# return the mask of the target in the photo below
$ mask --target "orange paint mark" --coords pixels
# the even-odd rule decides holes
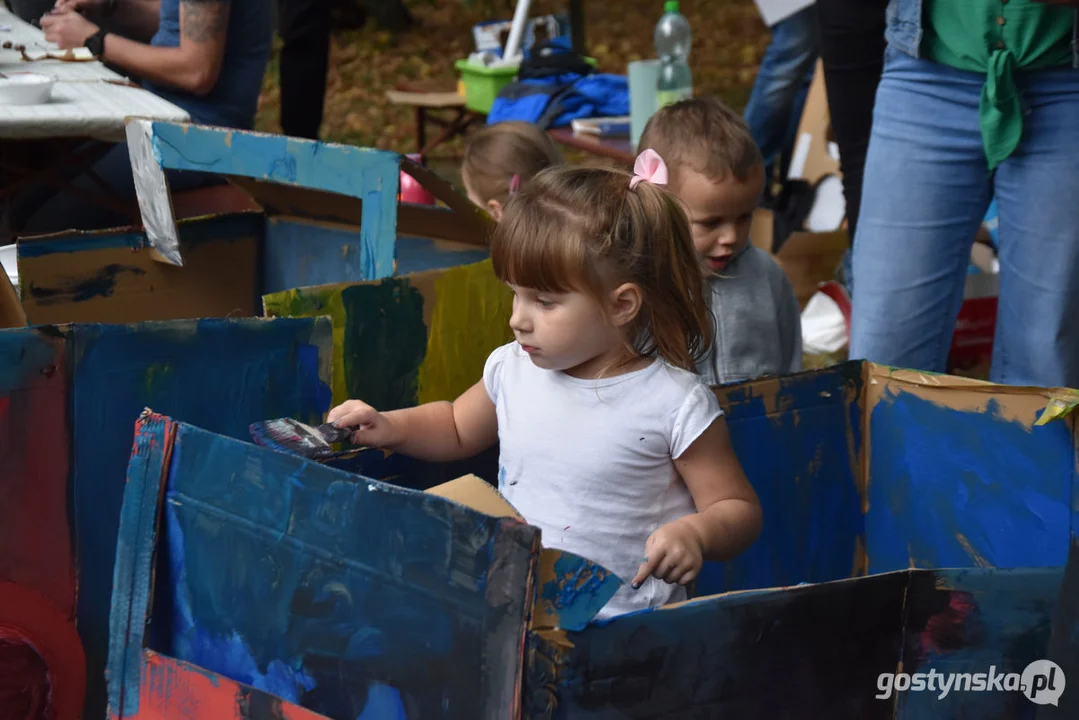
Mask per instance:
[[[261,692],[184,662],[144,650],[141,684],[138,701],[127,703],[138,708],[135,712],[123,712],[118,718],[125,720],[252,720],[246,709],[251,706],[248,697]],[[272,716],[287,720],[328,720],[326,717],[282,700],[274,698],[275,712]],[[110,720],[118,720],[114,709],[110,709]]]

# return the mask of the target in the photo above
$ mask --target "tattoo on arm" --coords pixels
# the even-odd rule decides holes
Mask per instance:
[[[229,0],[181,0],[182,30],[184,36],[195,42],[202,43],[211,41],[220,37],[227,29],[229,13]]]

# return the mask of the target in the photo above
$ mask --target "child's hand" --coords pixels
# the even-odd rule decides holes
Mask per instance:
[[[356,428],[353,437],[353,444],[382,448],[397,443],[395,428],[389,418],[360,400],[349,400],[334,408],[328,413],[327,422],[342,428]]]
[[[683,518],[659,527],[647,540],[645,550],[645,559],[631,583],[635,590],[651,575],[672,584],[687,584],[697,577],[703,564],[703,541],[696,529]]]

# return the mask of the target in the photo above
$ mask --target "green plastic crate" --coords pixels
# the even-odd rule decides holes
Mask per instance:
[[[460,74],[460,83],[463,87],[466,107],[470,110],[485,114],[489,112],[498,93],[517,76],[518,66],[491,68],[470,63],[467,59],[458,59],[454,65]],[[594,66],[598,64],[594,58],[586,57],[585,61]]]
[[[517,66],[491,68],[485,66],[469,63],[468,59],[460,59],[455,62],[455,67],[459,72],[461,81],[464,87],[465,103],[468,109],[476,112],[485,113],[489,112],[498,93],[516,77],[518,70]]]

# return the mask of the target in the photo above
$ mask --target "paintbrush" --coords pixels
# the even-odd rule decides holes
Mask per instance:
[[[327,423],[314,427],[290,418],[281,418],[272,420],[262,421],[251,424],[249,429],[255,444],[272,449],[296,454],[315,460],[326,458],[334,454],[333,444],[346,441],[352,436],[352,430]]]

